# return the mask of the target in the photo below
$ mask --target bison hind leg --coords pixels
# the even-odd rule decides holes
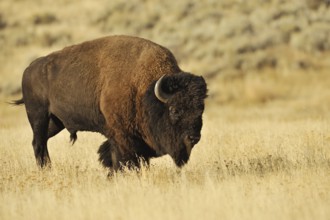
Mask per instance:
[[[50,119],[48,114],[47,109],[43,108],[36,109],[31,105],[27,105],[27,112],[29,120],[30,123],[33,131],[33,139],[32,143],[34,151],[35,156],[37,163],[41,168],[50,167],[50,163],[51,163],[47,146],[48,136],[47,137],[48,132],[48,128]]]
[[[64,126],[60,119],[55,116],[54,114],[50,114],[50,118],[48,128],[48,139],[54,136],[60,132],[64,129]]]

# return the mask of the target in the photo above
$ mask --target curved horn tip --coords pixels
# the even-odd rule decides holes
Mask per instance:
[[[159,101],[164,102],[162,103],[167,103],[167,102],[170,97],[169,95],[165,93],[162,89],[162,82],[163,78],[167,75],[165,73],[163,76],[158,79],[155,85],[154,90],[155,95]]]

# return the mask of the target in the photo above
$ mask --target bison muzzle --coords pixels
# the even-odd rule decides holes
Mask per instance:
[[[207,95],[207,87],[203,77],[184,72],[178,67],[177,62],[172,53],[166,48],[145,39],[126,36],[110,36],[67,47],[61,50],[35,60],[24,71],[22,82],[23,99],[15,101],[15,104],[25,104],[27,115],[33,131],[33,139],[32,143],[37,164],[41,167],[50,166],[50,159],[47,147],[47,141],[65,128],[69,131],[72,142],[76,140],[78,131],[87,131],[98,132],[104,135],[107,139],[100,147],[98,151],[101,163],[112,170],[118,170],[125,166],[140,167],[140,159],[148,163],[151,158],[168,154],[172,157],[176,165],[180,167],[188,161],[193,147],[201,139],[202,117],[204,109],[204,101]]]

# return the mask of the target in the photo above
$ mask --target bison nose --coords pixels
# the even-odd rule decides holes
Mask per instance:
[[[194,145],[198,143],[201,137],[200,135],[189,135],[188,138],[192,145],[193,144]]]

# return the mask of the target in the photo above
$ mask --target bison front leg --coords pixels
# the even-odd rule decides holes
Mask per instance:
[[[113,169],[113,165],[111,157],[111,149],[112,147],[109,141],[105,141],[100,147],[98,151],[99,156],[99,160],[102,164],[105,167]]]
[[[99,155],[99,160],[102,164],[105,167],[109,168],[111,172],[115,171],[122,170],[126,167],[130,169],[138,168],[140,167],[139,158],[134,152],[130,152],[122,150],[120,150],[120,146],[116,145],[114,141],[110,140],[106,140],[100,147],[98,151]]]

